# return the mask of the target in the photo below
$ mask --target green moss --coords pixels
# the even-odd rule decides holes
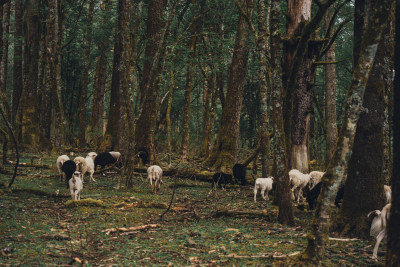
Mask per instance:
[[[87,199],[83,199],[76,201],[72,200],[68,200],[65,204],[66,207],[71,208],[83,206],[90,207],[106,207],[105,203],[104,202],[100,200],[96,200],[89,198]]]

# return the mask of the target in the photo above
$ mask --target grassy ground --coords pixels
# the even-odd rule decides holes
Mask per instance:
[[[64,183],[60,182],[54,164],[57,156],[47,156],[41,163],[54,166],[50,169],[23,167],[19,169],[20,175],[13,186],[13,191],[0,190],[0,265],[66,265],[75,259],[89,265],[171,265],[175,266],[198,265],[261,265],[265,266],[285,263],[287,255],[304,250],[312,213],[295,209],[296,227],[285,227],[276,222],[278,209],[268,201],[253,202],[252,188],[232,186],[226,190],[210,194],[210,183],[166,177],[158,195],[152,195],[144,175],[136,177],[134,188],[115,189],[119,174],[111,173],[94,176],[98,183],[89,183],[87,177],[82,194],[83,199],[101,200],[104,206],[71,206],[65,205],[70,198]],[[325,266],[365,266],[378,264],[371,260],[372,240],[331,241],[327,250]],[[156,224],[143,230],[132,230],[125,232],[121,229],[116,232],[106,230],[113,228],[145,226]],[[171,209],[161,219],[160,215],[166,211],[172,196],[174,185],[176,189]],[[0,184],[11,180],[11,175],[0,175]],[[5,166],[11,171],[13,166]],[[54,194],[59,189],[59,196]]]

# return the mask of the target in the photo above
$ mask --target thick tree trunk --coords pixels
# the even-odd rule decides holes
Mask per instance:
[[[400,227],[399,229],[400,221],[400,0],[396,1],[395,29],[394,70],[395,68],[394,91],[394,99],[393,128],[393,165],[392,188],[392,201],[388,231],[388,241],[386,257],[386,266],[400,266]]]
[[[81,100],[79,112],[79,127],[78,142],[80,147],[86,146],[85,129],[86,131],[86,119],[87,107],[86,109],[87,101],[87,96],[89,69],[90,53],[91,49],[92,31],[92,27],[94,4],[94,0],[90,0],[88,10],[88,20],[86,28],[86,35],[84,49],[83,67],[81,81],[81,89],[80,96]]]
[[[288,225],[294,225],[294,220],[292,206],[291,202],[289,185],[288,164],[286,153],[285,136],[283,117],[283,88],[282,79],[281,56],[281,47],[280,18],[280,0],[271,0],[271,15],[270,31],[271,35],[270,39],[271,47],[271,92],[273,111],[275,135],[274,154],[274,165],[276,166],[277,190],[276,196],[278,199],[279,210],[278,221],[283,224]]]
[[[122,87],[128,85],[128,81],[124,81],[125,75],[124,62],[130,58],[123,58],[123,54],[126,56],[127,51],[124,51],[127,45],[124,41],[129,43],[129,40],[125,40],[127,34],[128,26],[125,9],[129,9],[127,0],[119,0],[118,9],[118,24],[116,30],[116,35],[114,43],[114,54],[112,76],[111,87],[110,108],[106,132],[100,148],[102,151],[113,150],[120,150],[121,135],[121,131],[123,136],[124,126],[126,122],[126,112],[123,112],[123,103],[125,103],[125,99],[122,99],[124,92],[128,92]]]
[[[8,58],[9,44],[7,36],[9,35],[10,6],[10,2],[3,5],[2,14],[2,19],[3,17],[1,28],[2,26],[2,48],[1,46],[2,52],[1,58],[0,73],[0,89],[1,99],[6,112],[6,116],[10,116],[10,108],[8,103],[7,90],[7,82],[8,62]]]
[[[267,35],[268,24],[268,20],[265,13],[265,0],[258,0],[257,4],[258,8],[258,32],[257,34],[258,38],[257,43],[258,57],[260,69],[258,74],[260,82],[260,107],[261,113],[259,125],[260,127],[260,143],[261,153],[262,173],[262,177],[268,177],[269,173],[269,167],[268,160],[270,160],[270,147],[269,124],[268,86],[268,82],[270,79],[270,71],[267,66],[268,52],[269,51]]]
[[[22,31],[23,23],[23,5],[22,0],[15,0],[14,3],[14,53],[13,76],[13,84],[12,101],[11,120],[14,130],[18,129],[16,132],[19,137],[20,122],[18,122],[19,125],[17,126],[17,113],[19,109],[20,102],[23,90],[22,60],[23,56],[22,51],[22,45],[23,35]]]
[[[326,88],[325,105],[326,131],[326,143],[325,164],[327,165],[330,159],[333,154],[336,144],[337,137],[338,133],[337,128],[336,103],[336,64],[327,64],[325,67],[325,84]],[[335,62],[335,44],[333,43],[326,53],[326,62]],[[332,11],[327,11],[325,18],[325,29],[328,30],[329,24],[332,18]],[[328,37],[332,38],[332,34]]]
[[[383,173],[383,128],[385,103],[384,99],[385,89],[385,80],[392,80],[391,72],[385,71],[387,63],[391,53],[392,45],[385,40],[390,40],[389,34],[390,32],[390,22],[384,31],[383,36],[379,44],[372,69],[370,73],[365,91],[363,106],[366,110],[360,116],[357,126],[352,156],[349,162],[346,185],[346,189],[343,200],[343,205],[339,215],[336,219],[335,231],[339,232],[343,235],[352,235],[365,237],[369,236],[370,223],[367,219],[367,215],[370,211],[378,209],[379,211],[384,205],[384,199],[383,186],[385,181]]]
[[[39,116],[37,107],[38,97],[37,93],[38,85],[38,67],[40,44],[40,25],[39,4],[39,0],[31,0],[27,6],[26,18],[27,28],[25,35],[25,71],[26,69],[25,77],[24,92],[22,114],[22,140],[23,144],[28,145],[34,148],[39,146]]]
[[[220,170],[223,172],[232,172],[230,170],[236,161],[239,132],[239,126],[243,96],[243,89],[245,80],[249,49],[248,44],[248,25],[243,14],[241,12],[239,16],[238,29],[236,35],[233,57],[230,70],[228,85],[228,89],[222,113],[220,129],[212,151],[205,164],[216,170]],[[239,3],[243,8],[246,7],[247,15],[251,16],[254,6],[253,0],[243,0]]]
[[[154,162],[155,158],[154,137],[158,111],[159,110],[158,97],[159,86],[158,81],[155,77],[160,70],[161,52],[164,45],[165,31],[163,37],[162,29],[164,25],[163,20],[163,13],[165,5],[165,0],[153,0],[150,3],[148,8],[146,38],[148,40],[145,51],[145,59],[143,69],[143,75],[140,87],[140,113],[136,123],[135,146],[135,152],[137,153],[139,149],[144,148],[149,154],[150,163]]]
[[[303,60],[297,74],[296,86],[292,92],[289,87],[288,92],[292,98],[293,110],[291,113],[291,133],[290,168],[299,170],[304,173],[308,172],[308,165],[309,161],[308,154],[308,147],[310,135],[309,127],[310,119],[309,113],[310,113],[312,105],[312,97],[310,85],[313,78],[311,71],[312,58],[312,54],[308,54]],[[292,39],[298,37],[301,33],[303,25],[309,21],[311,16],[311,0],[288,0],[288,11],[290,18],[288,26],[288,34]],[[290,59],[286,64],[293,64],[293,57],[297,46],[292,46],[290,53],[286,58]]]
[[[360,56],[352,77],[352,81],[347,95],[345,112],[342,126],[337,146],[334,154],[329,164],[323,180],[323,184],[320,195],[318,199],[316,212],[312,224],[312,231],[308,236],[308,247],[302,255],[302,259],[310,260],[319,265],[320,265],[324,257],[326,244],[328,239],[331,211],[331,206],[341,182],[346,173],[349,159],[352,153],[355,134],[359,117],[364,108],[362,107],[365,89],[369,74],[372,67],[376,51],[382,35],[383,30],[387,21],[387,14],[389,14],[392,0],[386,0],[375,3],[371,16],[368,17],[369,22],[364,34],[361,49]]]

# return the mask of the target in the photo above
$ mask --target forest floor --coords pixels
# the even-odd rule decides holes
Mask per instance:
[[[287,227],[277,223],[278,208],[269,201],[264,201],[258,196],[259,201],[254,204],[252,187],[229,186],[225,192],[220,190],[210,193],[210,183],[194,180],[165,177],[161,190],[157,195],[152,195],[144,174],[135,176],[133,188],[115,189],[119,174],[113,173],[99,174],[95,175],[96,183],[90,182],[86,176],[81,199],[94,199],[102,202],[87,201],[90,205],[80,206],[68,205],[70,198],[65,182],[60,182],[55,165],[56,155],[44,157],[41,164],[47,164],[52,168],[21,167],[12,190],[0,189],[0,265],[22,265],[26,266],[82,264],[91,265],[136,265],[145,266],[162,265],[183,266],[260,265],[264,266],[286,264],[291,255],[303,251],[307,243],[306,235],[310,230],[310,223],[313,213],[295,208],[295,227]],[[378,263],[370,259],[374,240],[356,240],[350,239],[345,241],[331,240],[328,246],[324,266],[373,266],[383,264],[384,257],[380,255]],[[0,173],[0,183],[8,183],[12,176]],[[170,210],[160,217],[168,208],[175,187],[174,197]],[[11,172],[13,165],[4,165],[5,169]],[[21,162],[29,162],[29,158],[24,158]]]

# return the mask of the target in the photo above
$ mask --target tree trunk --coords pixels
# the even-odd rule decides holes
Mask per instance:
[[[167,130],[167,136],[168,156],[168,167],[170,168],[172,165],[172,153],[171,134],[172,130],[171,123],[171,113],[173,96],[174,88],[175,85],[174,74],[173,70],[171,68],[170,73],[170,80],[169,89],[168,104],[166,116]]]
[[[310,120],[310,113],[312,106],[312,97],[310,84],[311,84],[313,77],[311,72],[312,54],[305,57],[298,71],[297,75],[296,86],[292,92],[288,87],[288,93],[292,97],[293,109],[291,113],[291,135],[290,168],[299,170],[304,173],[308,173],[308,165],[309,161],[308,154],[308,149],[310,134],[309,128]],[[288,27],[288,35],[292,38],[298,37],[301,33],[303,25],[309,21],[311,16],[311,0],[288,0],[288,12],[290,17]],[[286,57],[291,59],[286,64],[293,64],[293,58],[296,51],[296,46],[292,46],[292,50],[288,52],[292,55]]]
[[[288,168],[288,163],[286,154],[285,135],[283,116],[283,88],[282,79],[281,56],[281,50],[280,15],[280,0],[271,0],[271,15],[270,31],[271,35],[270,39],[271,53],[271,94],[274,120],[273,125],[275,130],[274,159],[274,165],[276,166],[277,190],[276,196],[278,199],[279,210],[278,221],[283,224],[288,225],[294,225],[294,220],[290,194]]]
[[[328,239],[331,211],[331,204],[335,197],[340,184],[347,171],[348,161],[352,153],[354,138],[360,113],[364,110],[362,106],[366,84],[368,79],[369,73],[374,61],[376,51],[382,35],[382,31],[385,26],[392,2],[392,0],[386,0],[375,3],[372,14],[368,18],[369,23],[364,33],[360,56],[352,77],[352,81],[346,99],[346,105],[343,122],[337,146],[324,177],[321,192],[318,199],[316,212],[312,224],[312,231],[308,236],[308,247],[302,255],[303,260],[310,260],[319,265],[320,265],[324,257],[326,244]]]
[[[23,35],[22,31],[23,23],[23,5],[22,0],[15,0],[14,3],[14,53],[13,76],[13,82],[12,103],[11,120],[11,124],[19,137],[20,121],[17,127],[17,113],[19,109],[20,100],[22,95],[23,87],[22,64],[22,60],[23,56],[22,51],[22,45]]]
[[[260,69],[258,74],[260,82],[260,103],[261,101],[260,108],[261,112],[260,121],[260,141],[261,153],[262,173],[262,177],[268,177],[269,173],[269,166],[268,162],[270,155],[270,147],[269,124],[269,117],[268,94],[268,80],[270,80],[270,71],[267,65],[267,59],[269,58],[268,51],[269,51],[267,35],[268,21],[266,17],[265,10],[265,0],[258,0],[258,32],[257,34],[258,38],[257,43],[258,57]]]
[[[165,0],[153,0],[150,3],[148,8],[146,38],[148,40],[145,51],[145,59],[143,69],[143,75],[140,87],[140,113],[136,123],[135,146],[135,152],[137,153],[139,149],[144,148],[149,154],[150,163],[153,163],[155,159],[154,136],[156,128],[157,115],[159,110],[158,97],[159,85],[158,80],[154,77],[159,73],[162,54],[161,53],[162,49],[165,44],[166,27],[163,34],[162,31],[164,25],[163,20],[163,13],[165,5]],[[175,13],[174,8],[170,13]],[[171,18],[174,14],[170,14]]]
[[[81,87],[80,98],[81,100],[79,112],[79,127],[78,142],[80,147],[86,147],[85,129],[86,131],[86,119],[87,107],[86,109],[87,101],[87,94],[89,69],[90,53],[91,49],[92,31],[92,27],[94,4],[94,0],[90,0],[88,10],[88,20],[86,28],[86,38],[84,48],[83,68],[82,72],[81,83]]]
[[[182,160],[187,160],[187,154],[189,142],[190,128],[190,114],[191,94],[193,87],[193,81],[196,68],[195,60],[197,55],[196,49],[197,37],[197,33],[199,28],[197,22],[193,22],[190,28],[190,32],[191,36],[188,42],[189,56],[188,54],[187,73],[186,77],[185,98],[184,112],[183,115],[184,117],[182,133],[181,156]],[[194,15],[197,15],[197,5],[196,0],[193,0],[193,4],[195,5],[194,10]]]
[[[325,84],[326,88],[325,105],[326,131],[326,144],[325,165],[327,165],[330,159],[333,154],[335,147],[338,133],[337,129],[336,102],[336,64],[327,64],[325,67]],[[333,43],[326,53],[326,62],[335,62],[335,44]],[[325,18],[325,29],[328,30],[330,20],[332,19],[332,11],[327,11]],[[332,34],[330,34],[329,38],[332,38]]]
[[[205,164],[216,170],[220,170],[223,172],[231,172],[232,167],[236,161],[239,132],[239,126],[243,96],[243,89],[245,80],[249,49],[248,44],[248,25],[243,14],[241,12],[239,16],[238,28],[236,35],[235,43],[228,84],[228,89],[222,113],[220,129],[212,151]],[[253,0],[242,0],[239,4],[247,10],[247,16],[251,17],[254,6]]]
[[[98,50],[103,52],[97,57],[95,75],[93,89],[93,95],[91,109],[91,114],[89,124],[87,128],[86,133],[87,142],[93,147],[99,149],[103,135],[103,128],[105,121],[104,111],[105,92],[107,84],[108,62],[107,58],[107,54],[110,49],[110,43],[108,38],[106,38],[96,43]],[[110,21],[110,11],[112,3],[110,1],[106,1],[105,3],[104,9],[101,14],[102,20],[104,24],[108,24]]]
[[[390,59],[392,44],[388,43],[390,30],[390,22],[385,29],[377,50],[373,66],[370,73],[365,91],[363,106],[366,110],[360,116],[357,126],[357,131],[355,135],[353,152],[349,164],[346,184],[346,188],[340,213],[336,220],[335,231],[339,232],[343,235],[352,235],[364,237],[369,237],[369,232],[370,224],[367,219],[367,215],[370,211],[382,208],[385,204],[384,199],[383,187],[384,183],[383,166],[383,129],[385,102],[384,100],[385,84],[385,80],[392,79],[391,71],[382,72],[387,68],[385,66]]]
[[[394,59],[395,78],[394,79],[394,91],[393,134],[393,165],[392,188],[392,202],[388,230],[388,238],[386,258],[386,266],[400,266],[400,227],[399,229],[400,221],[400,0],[397,0],[395,10],[395,36]]]
[[[27,28],[25,35],[25,67],[26,71],[25,78],[23,103],[22,114],[23,112],[22,127],[22,140],[23,144],[28,145],[34,148],[38,147],[39,141],[39,116],[37,107],[38,97],[37,93],[38,85],[38,67],[40,44],[40,25],[39,4],[39,0],[31,0],[27,6],[26,20]]]
[[[114,150],[118,151],[120,147],[120,131],[123,131],[123,126],[126,121],[126,117],[122,119],[122,98],[124,90],[121,85],[124,81],[122,79],[124,75],[124,70],[122,65],[125,59],[121,58],[124,51],[124,32],[127,28],[125,14],[124,12],[127,4],[126,0],[119,0],[118,5],[118,22],[116,30],[116,34],[114,44],[114,52],[112,76],[111,87],[110,106],[107,127],[106,132],[101,145],[100,150],[105,151]]]
[[[383,46],[384,41],[382,39],[377,52],[376,59],[366,88],[363,107],[369,110],[365,113],[361,113],[357,128],[352,156],[349,162],[348,178],[346,184],[346,189],[349,188],[345,192],[340,216],[338,218],[338,230],[344,235],[353,234],[357,236],[368,237],[369,222],[366,215],[372,210],[379,209],[384,206],[383,191],[384,177],[382,173],[383,169],[383,137],[384,105],[384,86],[382,74],[384,54],[380,52],[388,52]]]
[[[11,3],[7,3],[3,5],[2,16],[3,19],[1,27],[2,27],[2,45],[1,49],[2,49],[1,61],[0,70],[0,89],[1,99],[5,109],[6,115],[10,117],[10,108],[8,103],[7,90],[7,82],[8,62],[8,58],[9,44],[7,36],[9,35],[10,7]]]
[[[58,0],[50,0],[48,3],[48,10],[47,27],[45,45],[45,73],[44,92],[40,95],[42,95],[41,115],[42,117],[40,129],[41,130],[40,141],[42,147],[46,149],[51,149],[52,144],[50,138],[51,132],[50,128],[52,119],[52,103],[56,103],[54,113],[58,109],[60,112],[59,103],[59,99],[57,95],[56,75],[57,53],[57,46],[58,34],[56,25],[58,25]]]

